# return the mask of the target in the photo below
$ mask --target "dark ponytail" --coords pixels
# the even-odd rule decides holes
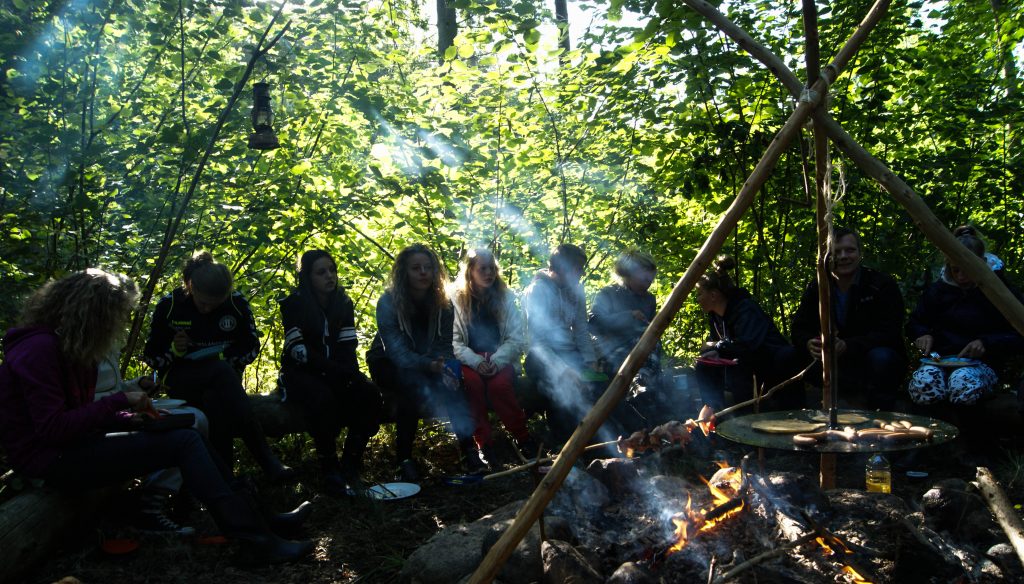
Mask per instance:
[[[226,297],[231,291],[233,287],[233,278],[227,267],[215,261],[211,253],[207,251],[199,251],[186,261],[182,270],[183,281],[189,290],[215,297]]]
[[[736,260],[730,255],[724,254],[718,256],[713,263],[713,271],[705,273],[698,282],[698,286],[703,290],[708,291],[716,290],[727,296],[731,294],[737,287],[729,274],[731,270],[735,269],[737,265]]]

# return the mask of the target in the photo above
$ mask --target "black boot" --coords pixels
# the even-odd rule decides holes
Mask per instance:
[[[347,487],[346,480],[336,456],[331,455],[320,459],[322,475],[322,480],[325,493],[331,496],[345,496]]]
[[[296,561],[310,554],[314,548],[314,543],[308,540],[298,541],[283,539],[273,533],[258,511],[246,497],[237,493],[209,504],[210,510],[225,536],[240,542],[254,563],[275,564]]]
[[[297,471],[281,462],[271,449],[265,438],[261,437],[255,438],[245,440],[246,444],[255,460],[269,480],[276,483],[285,483],[292,482],[297,479]]]
[[[303,526],[305,521],[312,514],[312,502],[305,501],[290,512],[278,513],[272,513],[266,516],[267,523],[273,533],[281,537],[288,538],[299,537],[303,532]]]

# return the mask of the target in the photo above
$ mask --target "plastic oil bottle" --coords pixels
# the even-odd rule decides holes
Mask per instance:
[[[874,453],[868,460],[866,466],[866,490],[870,492],[891,493],[891,469],[889,461],[879,453]]]

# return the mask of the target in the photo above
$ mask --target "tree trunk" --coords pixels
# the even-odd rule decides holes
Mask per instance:
[[[571,50],[571,41],[569,33],[569,25],[567,4],[567,0],[555,0],[556,25],[559,31],[558,43],[563,52],[560,58],[560,62],[565,58],[565,54]]]
[[[443,61],[446,50],[453,45],[454,39],[458,33],[457,14],[455,8],[450,6],[446,0],[436,0],[438,44],[438,57],[439,61]]]

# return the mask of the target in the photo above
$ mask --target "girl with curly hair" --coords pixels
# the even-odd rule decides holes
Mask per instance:
[[[155,432],[143,431],[144,412],[153,413],[151,400],[144,391],[115,392],[94,401],[97,365],[115,345],[137,301],[138,291],[133,281],[122,275],[91,269],[46,284],[27,302],[18,327],[8,331],[4,339],[5,362],[0,366],[0,438],[13,468],[25,476],[44,479],[47,484],[76,492],[116,484],[165,468],[178,467],[188,490],[208,508],[224,533],[243,542],[260,560],[273,563],[296,560],[312,551],[312,542],[289,541],[276,536],[249,499],[233,490],[229,484],[230,473],[210,450],[202,436],[192,428]],[[278,517],[273,520],[286,521],[295,517]]]
[[[485,468],[472,438],[473,424],[458,378],[461,372],[453,353],[453,308],[446,292],[447,276],[443,265],[434,251],[426,245],[414,244],[403,249],[396,257],[387,288],[376,307],[378,335],[367,357],[373,379],[383,391],[393,394],[396,426],[396,457],[404,480],[417,481],[420,475],[411,455],[420,418],[447,415],[465,458],[465,464],[472,473]]]

